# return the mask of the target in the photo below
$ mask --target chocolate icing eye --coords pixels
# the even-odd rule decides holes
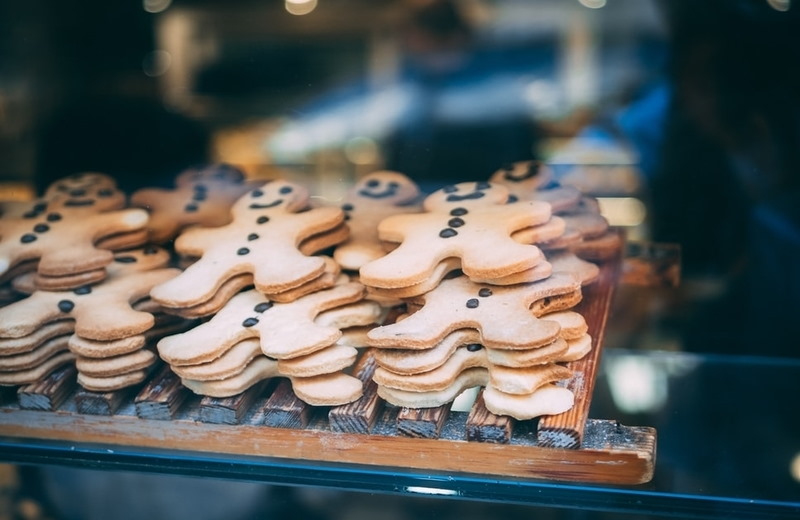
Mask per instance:
[[[40,223],[41,224],[36,224],[33,229],[35,233],[43,233],[49,231],[50,227],[46,224]]]
[[[62,216],[58,213],[51,213],[47,215],[46,220],[50,222],[56,222],[61,220]]]
[[[480,181],[482,182],[476,182],[476,189],[479,190],[484,190],[492,188],[490,183],[485,181]]]
[[[479,351],[484,347],[480,344],[467,344],[465,348],[470,352],[475,352]]]
[[[368,187],[371,188],[375,188],[379,186],[381,182],[376,179],[370,179],[364,184]]]
[[[68,300],[60,300],[57,305],[59,310],[64,313],[68,313],[74,308],[74,304],[72,301]]]
[[[351,211],[355,208],[354,207],[351,203],[346,203],[342,205],[341,208],[344,211]]]
[[[107,198],[112,196],[113,194],[113,190],[109,189],[102,189],[98,191],[98,196],[102,198]]]
[[[442,188],[442,192],[449,194],[458,191],[457,187],[453,185],[447,185]]]
[[[81,197],[86,195],[86,190],[82,189],[74,189],[69,192],[70,197],[71,196],[76,197]]]
[[[507,203],[514,203],[518,201],[519,200],[517,196],[513,194],[512,194],[508,196]]]
[[[388,183],[388,187],[392,190],[395,190],[399,188],[400,186],[398,182],[395,182],[393,181]]]
[[[249,248],[243,247],[237,250],[237,255],[239,255],[241,256],[249,254],[250,251]]]
[[[155,246],[148,246],[143,249],[143,254],[145,255],[149,255],[156,254],[159,250],[159,248]]]
[[[128,255],[124,256],[119,256],[114,258],[114,262],[126,264],[136,263],[137,261],[136,257],[132,256],[126,256]]]
[[[269,217],[265,216],[261,216],[256,219],[257,224],[263,224],[269,221]]]
[[[251,197],[256,198],[262,197],[264,193],[262,190],[258,189],[254,189],[251,193]]]
[[[259,323],[258,319],[254,317],[251,317],[246,319],[242,322],[242,326],[246,327],[250,327],[254,326]]]
[[[279,193],[282,194],[287,194],[292,192],[293,190],[294,189],[290,186],[284,186],[279,189]]]
[[[474,298],[470,298],[472,299],[467,300],[466,305],[467,308],[473,309],[478,307],[479,305],[479,300]]]
[[[194,203],[190,203],[185,206],[184,211],[188,213],[196,212],[198,210],[198,206]]]
[[[40,213],[46,210],[47,208],[47,203],[43,202],[38,202],[33,206],[32,210],[38,213]]]
[[[262,313],[269,309],[273,306],[273,303],[269,301],[265,301],[267,302],[262,302],[258,304],[254,307],[254,311],[260,313]]]

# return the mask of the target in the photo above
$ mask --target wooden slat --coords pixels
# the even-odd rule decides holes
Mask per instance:
[[[24,409],[53,411],[57,409],[64,401],[77,387],[77,370],[73,364],[67,364],[56,370],[42,380],[19,388],[17,394],[20,407]]]
[[[542,417],[539,422],[538,441],[540,446],[560,448],[577,448],[581,445],[585,424],[587,420],[597,373],[609,311],[620,268],[620,257],[601,264],[599,279],[583,289],[583,300],[574,310],[583,316],[588,326],[588,332],[592,338],[592,349],[583,359],[567,364],[574,374],[564,385],[575,394],[575,405],[565,413]]]
[[[510,442],[512,436],[515,423],[514,419],[508,416],[501,416],[493,414],[486,408],[483,396],[483,391],[480,391],[478,396],[469,413],[466,424],[466,437],[467,441],[498,443],[504,444]]]
[[[263,424],[271,427],[284,428],[303,428],[307,426],[311,415],[312,407],[301,400],[295,395],[292,389],[291,382],[287,379],[281,379],[278,383],[275,389],[264,404],[257,412],[264,417]]]
[[[142,389],[137,395],[134,400],[137,415],[143,419],[164,420],[170,420],[185,401],[191,392],[182,385],[179,377],[172,372],[166,364]]]
[[[83,389],[79,389],[75,394],[75,403],[79,413],[93,415],[113,415],[127,399],[134,389],[132,387],[110,392],[94,392]]]
[[[362,354],[354,368],[353,374],[364,383],[363,395],[355,402],[332,408],[328,414],[328,420],[332,431],[354,433],[369,433],[383,405],[383,401],[377,396],[377,384],[371,379],[376,367],[376,363],[372,349],[367,349]]]
[[[198,419],[202,422],[213,424],[236,424],[240,423],[255,400],[259,395],[264,386],[262,382],[237,395],[225,398],[203,397],[200,402],[198,413]]]
[[[438,438],[442,427],[449,413],[450,403],[436,408],[416,409],[402,407],[398,414],[397,419],[397,429],[398,433],[410,437],[433,439]]]

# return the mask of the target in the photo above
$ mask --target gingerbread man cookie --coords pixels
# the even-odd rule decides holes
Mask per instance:
[[[420,192],[417,186],[406,176],[398,172],[386,171],[377,171],[364,176],[347,193],[341,206],[345,212],[350,231],[349,239],[337,247],[334,253],[334,258],[344,269],[357,270],[367,262],[384,256],[385,252],[379,241],[378,225],[383,219],[396,214],[421,212],[421,206],[411,204],[419,198]]]
[[[466,328],[479,330],[481,338],[480,343],[486,346],[509,349],[537,347],[553,341],[560,331],[558,322],[535,318],[530,308],[533,303],[556,295],[580,290],[580,282],[572,276],[560,273],[538,282],[506,286],[492,286],[474,283],[464,276],[441,281],[439,287],[419,298],[424,304],[422,308],[403,320],[396,323],[375,328],[367,335],[372,346],[388,348],[429,348],[442,340],[448,334],[456,330]]]
[[[176,188],[171,190],[152,188],[141,189],[131,196],[131,205],[147,209],[151,216],[147,228],[150,242],[162,243],[175,237],[181,230],[190,225],[200,225],[206,227],[216,227],[228,224],[231,220],[230,207],[245,193],[254,187],[244,182],[244,174],[235,167],[225,164],[219,164],[196,170],[191,170],[183,173],[176,179]]]
[[[446,187],[428,196],[423,203],[426,213],[394,216],[383,220],[379,226],[380,239],[401,244],[384,257],[365,264],[360,271],[361,280],[365,285],[384,288],[405,287],[420,283],[429,277],[439,263],[450,257],[460,258],[462,271],[468,276],[486,279],[496,278],[531,268],[545,260],[541,250],[534,245],[519,244],[510,235],[518,230],[547,222],[550,217],[550,205],[541,202],[523,201],[507,205],[508,189],[485,182],[469,182]]]
[[[132,305],[146,297],[153,286],[174,277],[179,271],[172,267],[147,271],[128,273],[123,276],[111,277],[101,285],[81,287],[73,291],[56,292],[38,291],[25,299],[0,309],[0,338],[19,338],[33,333],[44,324],[62,320],[74,320],[75,333],[85,338],[99,340],[111,340],[138,334],[152,328],[155,322],[152,313],[135,310]]]
[[[139,208],[98,213],[95,209],[82,206],[76,208],[60,207],[54,203],[47,203],[40,211],[32,212],[21,218],[4,220],[0,226],[0,275],[21,262],[39,259],[38,272],[43,275],[57,276],[88,271],[105,267],[113,261],[113,253],[106,249],[99,249],[96,244],[104,237],[126,232],[133,232],[143,229],[148,219],[147,213]],[[80,200],[100,200],[90,198]]]
[[[175,249],[182,254],[201,257],[179,276],[169,282],[154,288],[151,296],[168,307],[187,307],[210,300],[221,286],[232,277],[245,273],[252,273],[254,286],[264,294],[279,293],[291,289],[320,276],[325,268],[325,261],[320,257],[304,255],[298,248],[303,239],[336,227],[344,221],[344,214],[340,208],[323,207],[301,212],[308,200],[308,192],[300,186],[286,181],[274,181],[259,188],[253,189],[238,200],[232,208],[233,220],[230,224],[215,228],[192,228],[181,234],[175,242]]]
[[[510,204],[519,200],[534,200],[546,202],[551,204],[553,213],[557,213],[575,207],[581,198],[581,192],[574,187],[561,185],[556,181],[551,168],[542,162],[535,161],[522,161],[505,166],[494,173],[490,178],[490,182],[505,185],[509,190],[510,194],[509,199]]]
[[[157,345],[160,356],[171,365],[177,366],[198,364],[214,360],[226,352],[234,345],[248,338],[259,337],[263,354],[276,359],[291,358],[310,353],[335,343],[341,335],[340,328],[315,325],[314,318],[320,313],[336,307],[361,300],[365,293],[364,286],[351,282],[307,295],[290,303],[276,303],[268,300],[256,290],[246,291],[235,296],[215,315],[208,321],[182,334],[165,337]]]

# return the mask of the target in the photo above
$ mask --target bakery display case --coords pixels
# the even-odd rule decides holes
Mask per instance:
[[[22,4],[0,1],[0,149],[4,158],[0,196],[0,463],[0,514],[12,518],[98,518],[121,515],[206,519],[296,514],[309,517],[474,518],[488,516],[562,518],[800,518],[800,429],[792,400],[799,390],[800,362],[793,328],[800,263],[798,196],[800,11],[790,0],[569,0],[236,0],[152,0],[116,6],[93,0],[79,7],[46,0]],[[211,497],[232,504],[226,512],[203,503]]]

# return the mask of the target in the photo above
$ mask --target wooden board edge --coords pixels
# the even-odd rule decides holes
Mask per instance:
[[[655,430],[651,428],[628,428],[642,441],[632,446],[605,446],[601,449],[562,449],[510,444],[492,444],[450,440],[341,433],[316,430],[296,430],[247,425],[221,425],[182,420],[164,421],[141,419],[135,416],[119,416],[83,415],[66,412],[48,412],[21,410],[0,410],[0,436],[58,441],[68,443],[93,443],[134,448],[154,448],[208,454],[258,456],[316,462],[337,463],[409,469],[588,483],[631,485],[645,483],[652,478],[655,460]]]

